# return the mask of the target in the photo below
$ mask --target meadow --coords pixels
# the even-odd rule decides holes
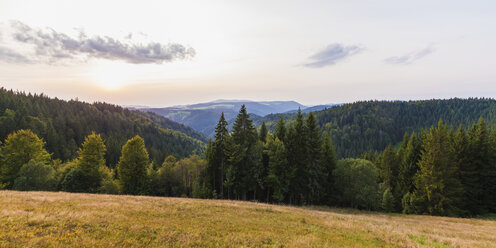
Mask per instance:
[[[476,219],[390,214],[344,209],[321,207],[295,207],[238,201],[115,195],[81,194],[54,192],[36,192],[0,191],[0,247],[64,247],[68,246],[87,247],[496,247],[496,219]]]

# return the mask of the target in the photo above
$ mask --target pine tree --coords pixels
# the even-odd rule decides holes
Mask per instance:
[[[456,162],[453,157],[453,153],[451,144],[452,139],[449,131],[440,119],[437,129],[432,127],[429,133],[424,140],[423,149],[419,163],[419,171],[416,177],[415,184],[416,188],[414,192],[412,201],[415,207],[417,213],[426,213],[434,215],[439,215],[456,216],[460,214],[460,199],[463,193],[463,189],[458,177],[458,168]]]
[[[19,172],[22,166],[33,160],[44,164],[48,164],[50,160],[50,155],[44,148],[45,142],[30,130],[20,130],[9,135],[8,136],[1,148],[0,175],[0,186],[4,186],[7,189],[12,189],[15,179],[19,176]]]
[[[306,129],[301,111],[299,109],[294,124],[290,126],[287,132],[285,143],[287,150],[288,160],[290,171],[294,171],[295,174],[291,176],[290,191],[290,204],[302,204],[307,203],[306,201],[309,191],[308,186],[307,155],[307,138]]]
[[[321,150],[321,155],[322,163],[325,173],[326,177],[324,185],[325,187],[325,197],[327,201],[326,204],[331,204],[335,200],[334,193],[335,195],[334,185],[333,172],[336,167],[337,159],[336,161],[337,156],[334,149],[333,145],[328,133],[326,131],[324,134],[323,142]]]
[[[261,142],[265,142],[266,140],[267,135],[268,131],[268,128],[267,130],[265,122],[262,122],[259,133],[259,138]]]
[[[467,194],[471,193],[471,200],[473,200],[472,209],[471,209],[474,214],[480,214],[488,212],[491,208],[491,199],[494,192],[494,180],[496,180],[496,176],[494,170],[494,155],[492,152],[491,144],[488,127],[482,118],[480,118],[478,123],[473,125],[469,132],[469,161],[470,165],[465,166],[464,173],[468,173],[465,184],[467,188]]]
[[[146,188],[148,179],[147,176],[147,169],[149,161],[148,153],[146,150],[144,140],[140,136],[136,136],[128,140],[122,149],[122,154],[119,161],[118,166],[118,172],[120,181],[121,181],[123,193],[126,194],[135,194],[133,195],[145,194],[147,190]]]
[[[306,130],[306,143],[307,147],[306,149],[307,153],[306,170],[308,174],[307,184],[308,184],[307,188],[309,189],[308,200],[307,198],[308,203],[313,204],[320,203],[323,199],[325,195],[325,183],[327,178],[326,169],[322,163],[321,152],[322,147],[321,132],[317,125],[315,117],[311,111],[307,117],[305,126]]]
[[[227,128],[228,124],[224,117],[224,113],[222,113],[216,128],[215,133],[215,141],[210,143],[207,148],[207,174],[209,178],[207,181],[211,183],[211,187],[215,192],[215,194],[220,194],[220,198],[224,198],[224,185],[227,162],[229,161],[227,147],[229,136]]]
[[[474,166],[475,165],[471,160],[470,146],[468,136],[462,124],[458,129],[454,137],[453,144],[453,150],[454,154],[453,156],[456,162],[459,169],[459,173],[460,181],[464,190],[462,198],[463,209],[468,212],[465,214],[471,215],[480,212],[480,205],[476,197],[480,194],[480,188],[479,181],[478,172]]]
[[[269,161],[268,163],[269,167],[266,182],[270,195],[274,201],[278,202],[282,202],[286,199],[289,188],[291,171],[289,171],[287,160],[286,150],[283,142],[269,134],[267,137],[267,145]]]
[[[284,120],[281,116],[279,120],[277,123],[275,133],[275,137],[277,137],[280,141],[285,142],[286,132],[286,128]]]
[[[238,198],[246,200],[248,192],[252,192],[255,198],[256,194],[256,190],[261,181],[259,177],[261,168],[261,156],[262,150],[258,138],[257,131],[249,117],[244,104],[242,106],[233,127],[232,138],[232,151],[230,160],[232,177],[236,178],[233,186]]]
[[[420,158],[421,145],[417,138],[416,134],[412,133],[410,136],[403,154],[402,159],[399,163],[398,177],[397,182],[397,189],[399,192],[397,195],[402,199],[407,193],[412,193],[415,187],[414,184],[414,177],[418,170],[418,166],[417,164]]]

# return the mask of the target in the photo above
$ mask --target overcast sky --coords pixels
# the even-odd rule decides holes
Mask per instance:
[[[231,0],[189,1],[44,1],[0,0],[0,86],[67,99],[76,98],[90,102],[99,101],[128,105],[166,106],[208,101],[217,99],[294,100],[307,105],[348,102],[373,99],[398,100],[463,97],[496,97],[496,1],[438,1],[434,0],[388,1],[345,0],[341,1],[235,1]]]

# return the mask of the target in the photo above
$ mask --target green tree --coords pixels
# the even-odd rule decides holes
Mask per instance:
[[[391,194],[391,190],[389,188],[384,191],[382,201],[382,207],[385,212],[392,212],[395,208],[395,200],[392,193]]]
[[[238,197],[246,201],[248,192],[253,192],[253,199],[256,198],[256,189],[260,186],[259,184],[263,179],[259,177],[262,169],[261,162],[262,151],[261,146],[258,141],[257,131],[249,117],[245,105],[242,105],[234,124],[232,135],[232,158],[230,158],[231,166],[231,172],[236,179],[234,185],[234,190]]]
[[[322,145],[321,154],[322,164],[324,168],[326,177],[324,187],[325,185],[325,196],[327,200],[327,204],[330,204],[335,200],[334,191],[335,193],[334,186],[333,172],[336,167],[337,159],[336,161],[337,156],[335,152],[333,144],[331,139],[327,132],[325,131]]]
[[[97,192],[101,185],[102,180],[102,176],[100,172],[101,167],[105,166],[105,157],[106,147],[100,135],[93,133],[87,136],[81,147],[78,152],[79,156],[77,160],[77,169],[80,173],[80,184],[82,188],[76,191],[80,192]]]
[[[216,128],[215,131],[215,141],[208,144],[206,153],[207,155],[207,180],[211,185],[212,190],[215,191],[215,194],[220,194],[220,198],[224,198],[224,187],[226,171],[227,164],[229,160],[228,144],[228,140],[230,137],[227,128],[228,124],[224,117],[224,113],[222,113]]]
[[[290,176],[294,173],[289,170],[287,162],[287,156],[285,147],[283,142],[269,134],[267,138],[268,155],[269,159],[268,166],[269,166],[268,173],[266,180],[266,183],[272,199],[277,202],[283,202],[286,198],[289,190]]]
[[[55,190],[57,183],[55,177],[55,171],[52,166],[39,161],[34,160],[30,160],[27,164],[24,164],[21,168],[19,172],[19,177],[15,178],[13,189],[18,190],[26,191],[31,190],[35,190],[48,191]]]
[[[452,139],[449,131],[440,119],[437,128],[432,127],[424,142],[419,165],[419,171],[416,176],[415,185],[414,198],[413,202],[417,213],[426,213],[434,215],[442,215],[455,216],[460,214],[460,199],[463,193],[463,189],[458,177],[458,168],[453,156],[453,152],[451,143]]]
[[[266,126],[265,122],[262,122],[259,132],[259,138],[261,142],[265,142],[266,141],[267,133],[268,135],[268,130]]]
[[[147,183],[148,179],[147,174],[147,169],[149,161],[149,157],[145,147],[145,141],[139,136],[135,136],[127,141],[122,149],[122,153],[118,165],[118,172],[120,181],[122,185],[122,190],[124,194],[131,194],[136,195],[145,194],[147,191]]]
[[[336,191],[340,204],[346,206],[354,208],[371,209],[377,209],[380,207],[381,197],[379,185],[378,181],[379,177],[379,173],[375,165],[370,162],[371,161],[360,159],[344,159],[338,161],[336,168],[333,173]]]
[[[309,190],[307,164],[308,159],[307,155],[307,133],[301,110],[298,110],[294,125],[292,125],[288,128],[285,143],[286,146],[290,171],[295,171],[291,178],[290,189],[290,204],[303,204],[307,203],[308,194]]]
[[[322,145],[321,132],[316,122],[315,116],[310,112],[307,117],[306,122],[306,143],[307,147],[306,152],[307,157],[306,166],[306,170],[308,174],[307,185],[308,190],[309,188],[307,200],[309,204],[314,204],[320,203],[323,201],[325,194],[325,183],[327,178],[326,169],[322,161],[321,154],[322,150]]]
[[[286,132],[286,128],[284,120],[281,116],[279,120],[277,123],[275,133],[275,137],[277,137],[280,141],[285,142]]]
[[[2,159],[1,164],[1,182],[7,189],[11,189],[13,187],[15,179],[19,176],[19,172],[22,166],[32,160],[44,164],[48,164],[50,160],[50,155],[44,148],[45,142],[30,130],[20,130],[13,133],[8,136],[1,148]]]

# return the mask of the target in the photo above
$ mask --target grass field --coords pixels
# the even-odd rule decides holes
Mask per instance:
[[[393,215],[338,209],[290,207],[246,202],[233,201],[151,197],[35,192],[0,191],[0,247],[64,247],[69,245],[88,247],[263,247],[496,247],[496,220],[450,218],[422,216]]]

